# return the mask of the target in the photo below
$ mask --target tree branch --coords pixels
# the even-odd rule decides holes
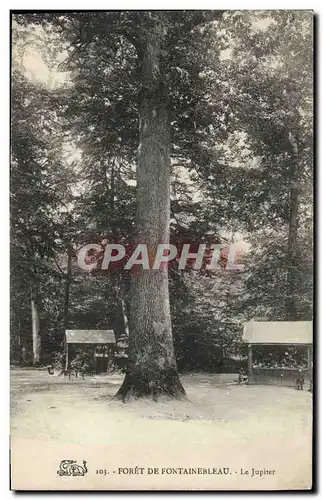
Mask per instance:
[[[67,277],[67,273],[64,272],[59,265],[54,255],[53,257],[54,261],[57,267],[61,273],[64,277]]]

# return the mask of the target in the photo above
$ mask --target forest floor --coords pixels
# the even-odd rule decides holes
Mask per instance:
[[[156,403],[145,399],[126,404],[111,399],[121,384],[123,376],[117,375],[105,375],[80,379],[51,376],[44,370],[23,369],[13,368],[11,372],[11,439],[14,456],[14,469],[21,470],[33,448],[33,460],[43,460],[45,448],[49,459],[49,448],[63,459],[71,446],[96,460],[94,467],[106,469],[117,467],[139,466],[162,467],[188,467],[229,467],[237,474],[242,474],[241,468],[249,471],[249,477],[241,477],[237,488],[267,489],[276,488],[310,488],[312,413],[312,394],[306,390],[302,391],[286,387],[233,385],[237,375],[198,374],[183,375],[181,379],[188,396],[188,401],[163,401]],[[139,476],[134,477],[127,474],[122,476],[124,489],[139,487]],[[166,478],[170,489],[182,488],[183,476],[170,475]],[[199,489],[200,476],[186,476],[185,488]],[[251,480],[252,469],[276,470],[274,475],[266,475]],[[203,477],[203,489],[214,489],[214,476]],[[158,485],[163,478],[159,475],[146,477],[150,487]],[[37,489],[42,482],[42,478],[32,479],[30,475],[24,481]],[[219,490],[229,488],[222,476],[216,476]],[[115,476],[110,476],[110,489],[121,487]],[[44,471],[43,481],[49,480]],[[97,489],[97,482],[91,485]],[[153,476],[155,483],[149,482]],[[89,489],[85,483],[82,488]]]

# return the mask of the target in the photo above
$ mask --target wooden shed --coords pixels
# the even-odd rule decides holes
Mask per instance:
[[[313,336],[313,326],[311,321],[303,321],[287,322],[283,321],[273,322],[251,321],[244,324],[243,341],[248,344],[248,384],[266,383],[267,384],[294,385],[297,373],[301,368],[307,382],[312,381],[312,362],[313,356],[312,352]],[[253,359],[253,354],[257,346],[292,346],[301,349],[306,350],[307,355],[306,366],[267,366],[255,366]]]
[[[88,351],[90,356],[92,356],[95,372],[98,373],[106,372],[113,355],[113,351],[116,344],[114,330],[65,330],[66,344],[66,367],[68,367],[71,359],[71,346],[75,346],[79,347],[83,346]]]

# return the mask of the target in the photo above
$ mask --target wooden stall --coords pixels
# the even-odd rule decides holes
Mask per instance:
[[[301,369],[305,379],[305,382],[309,387],[312,382],[313,362],[313,329],[311,321],[304,321],[286,322],[282,321],[274,322],[251,321],[244,324],[243,341],[248,344],[248,384],[269,384],[294,386],[297,375]],[[297,347],[307,351],[306,362],[306,366],[300,366],[295,363],[293,366],[269,366],[264,363],[265,366],[255,366],[253,356],[255,350],[259,346],[278,346]]]
[[[89,352],[89,355],[92,356],[95,373],[103,373],[108,371],[109,365],[112,361],[114,348],[116,344],[114,330],[65,330],[66,344],[66,369],[69,367],[72,355],[71,348],[73,346],[82,347]]]

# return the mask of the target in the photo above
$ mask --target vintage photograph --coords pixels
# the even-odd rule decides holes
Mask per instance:
[[[314,359],[313,352],[313,85],[314,12],[310,10],[34,10],[11,11],[10,262],[10,440],[11,486],[12,491],[125,490],[295,491],[312,489]]]

